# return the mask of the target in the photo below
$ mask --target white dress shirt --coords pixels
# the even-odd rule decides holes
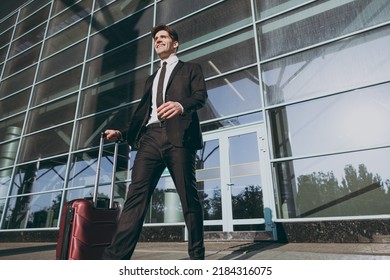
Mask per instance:
[[[164,61],[160,61],[160,68],[157,73],[155,77],[153,82],[152,93],[152,111],[148,124],[155,123],[159,122],[157,114],[157,108],[156,104],[157,90],[158,82],[160,75],[162,65]],[[177,64],[179,60],[177,56],[171,56],[166,60],[165,61],[167,62],[166,69],[166,73],[164,78],[163,91],[163,99],[165,103],[165,94],[168,81],[174,68]]]

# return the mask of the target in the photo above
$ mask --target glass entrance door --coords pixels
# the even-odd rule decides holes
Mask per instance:
[[[264,136],[263,125],[212,133],[204,135],[205,147],[197,153],[197,174],[198,186],[203,200],[205,219],[205,231],[237,232],[242,231],[265,231],[272,232],[274,228],[271,221],[272,205],[272,185],[269,178],[265,158],[266,154]]]

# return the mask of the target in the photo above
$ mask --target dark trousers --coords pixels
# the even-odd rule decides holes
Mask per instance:
[[[177,148],[171,145],[167,138],[165,127],[155,127],[147,129],[141,140],[139,149],[134,162],[132,173],[132,180],[119,222],[117,230],[112,243],[105,251],[103,255],[103,259],[130,259],[134,251],[140,235],[145,217],[150,201],[152,195],[165,167],[167,167],[170,173],[181,201],[185,223],[188,229],[188,252],[191,259],[204,259],[203,220],[203,212],[196,188],[195,169],[195,159],[196,151],[191,149],[181,148]]]

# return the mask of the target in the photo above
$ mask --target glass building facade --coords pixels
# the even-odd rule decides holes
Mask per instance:
[[[158,57],[154,54],[150,29],[159,22],[169,24],[180,33],[179,59],[193,62],[201,64],[205,75],[209,96],[206,106],[199,111],[205,143],[204,148],[197,153],[197,183],[204,210],[206,232],[266,232],[275,238],[275,223],[307,221],[390,218],[390,171],[386,163],[390,155],[390,131],[387,124],[390,117],[390,2],[385,0],[80,0],[32,0],[0,20],[0,231],[56,230],[59,226],[59,214],[66,200],[92,196],[100,133],[107,128],[125,129],[141,97],[145,79],[157,69]],[[179,200],[168,172],[164,173],[153,196],[145,223],[146,228],[184,225]],[[115,182],[115,199],[123,203],[129,185],[135,151],[121,142]],[[100,196],[108,196],[111,177],[113,144],[105,144],[99,191]]]

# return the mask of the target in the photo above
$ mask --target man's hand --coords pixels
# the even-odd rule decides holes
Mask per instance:
[[[118,130],[113,130],[109,129],[104,132],[105,134],[105,139],[110,142],[114,142],[120,140],[121,140],[122,136],[120,131]]]
[[[179,115],[183,113],[183,107],[177,102],[168,101],[160,106],[157,110],[158,117],[160,120],[164,120],[173,118],[175,116]]]

